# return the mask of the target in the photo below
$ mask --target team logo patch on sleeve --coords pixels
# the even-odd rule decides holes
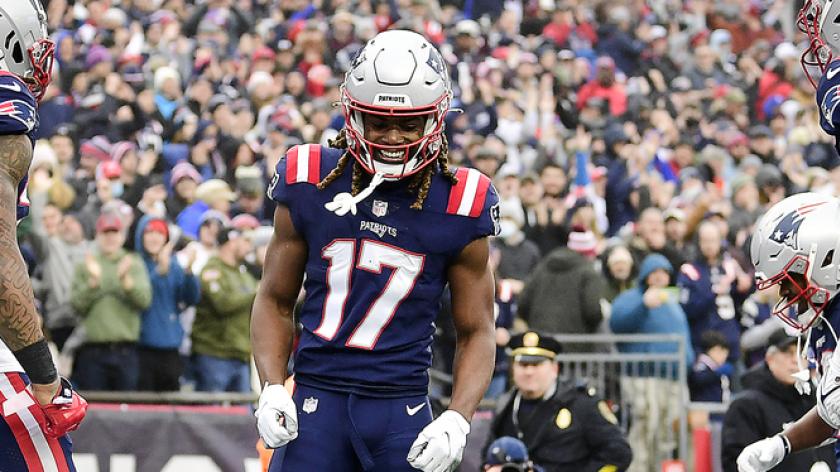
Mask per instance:
[[[490,180],[476,169],[458,168],[455,173],[458,183],[452,187],[449,198],[446,213],[472,217],[474,218],[479,216],[483,208],[490,185]]]
[[[22,100],[16,99],[6,100],[7,101],[0,102],[0,116],[6,116],[19,122],[26,127],[27,132],[32,131],[35,127],[37,123],[36,116],[36,112],[33,106]]]

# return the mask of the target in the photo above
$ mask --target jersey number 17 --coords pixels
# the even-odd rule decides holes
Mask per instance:
[[[410,293],[423,269],[424,256],[373,240],[362,240],[358,258],[356,261],[356,240],[348,239],[336,239],[322,249],[322,257],[330,262],[326,276],[328,291],[324,304],[321,323],[313,333],[327,340],[332,340],[341,326],[345,305],[350,293],[353,270],[362,270],[381,275],[383,267],[391,268],[392,272],[384,288],[371,304],[362,320],[356,327],[346,343],[347,346],[365,349],[373,349],[379,337],[394,315],[400,304]]]

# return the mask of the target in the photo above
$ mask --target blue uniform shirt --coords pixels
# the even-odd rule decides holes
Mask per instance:
[[[34,144],[33,136],[38,126],[37,105],[34,97],[24,82],[15,75],[0,70],[0,135],[11,135],[26,134]],[[25,194],[28,177],[25,173],[23,178],[18,187],[18,197],[17,218],[21,219],[28,215],[29,204]]]
[[[305,299],[300,315],[303,329],[295,356],[295,380],[303,385],[379,397],[391,397],[423,394],[427,391],[434,323],[447,277],[447,270],[468,243],[495,233],[497,226],[498,198],[488,178],[472,169],[458,169],[459,184],[454,186],[439,173],[435,174],[422,211],[410,209],[417,193],[406,190],[405,182],[384,183],[357,206],[357,215],[338,216],[324,207],[337,193],[350,192],[352,172],[349,168],[323,191],[314,186],[331,171],[344,151],[315,145],[293,147],[278,164],[276,174],[268,191],[272,199],[288,207],[296,231],[305,239],[309,250],[305,268]]]
[[[824,319],[817,323],[811,328],[809,350],[808,355],[809,361],[815,363],[820,378],[824,375],[827,370],[829,361],[836,349],[837,345],[837,341],[832,333],[832,327],[835,333],[840,333],[840,303],[838,298],[834,298],[825,309],[822,315]],[[835,442],[835,455],[840,465],[840,442]],[[831,328],[827,327],[827,323],[831,323]]]

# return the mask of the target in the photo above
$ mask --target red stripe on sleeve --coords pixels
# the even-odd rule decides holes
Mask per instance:
[[[29,432],[19,415],[13,414],[4,418],[16,440],[26,463],[27,469],[31,472],[43,472],[41,461]],[[16,392],[21,391],[23,383],[18,374],[14,373],[5,373],[0,375],[5,375],[14,388]],[[0,404],[6,401],[6,397],[0,393]]]
[[[295,184],[297,173],[297,166],[298,152],[299,146],[295,146],[287,152],[286,157],[287,162],[286,167],[285,181],[287,185]]]
[[[313,144],[309,146],[308,176],[307,181],[312,184],[317,184],[320,180],[321,145]]]
[[[44,432],[44,436],[49,446],[53,456],[57,470],[60,472],[71,472],[63,449],[58,439],[49,437]],[[39,424],[43,424],[45,420],[40,406],[36,404],[28,408],[30,412]],[[14,375],[9,379],[16,391],[22,391],[27,387],[20,376]]]
[[[458,183],[453,186],[450,192],[450,194],[446,212],[449,214],[456,214],[460,205],[466,185],[468,172],[468,169],[464,168],[458,168],[455,173],[456,178],[458,179]]]
[[[473,204],[469,213],[469,216],[474,218],[479,216],[483,208],[486,197],[490,184],[490,179],[481,173],[479,179]]]

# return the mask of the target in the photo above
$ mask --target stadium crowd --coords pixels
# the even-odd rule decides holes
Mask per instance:
[[[566,0],[197,0],[49,0],[47,13],[56,47],[54,82],[40,106],[40,129],[30,173],[31,216],[19,226],[19,239],[31,272],[47,330],[61,355],[61,367],[84,390],[178,390],[187,378],[198,390],[250,391],[248,319],[271,229],[272,203],[264,196],[277,161],[296,143],[328,143],[344,125],[337,101],[344,74],[364,42],[381,30],[396,26],[421,32],[440,48],[452,78],[455,112],[446,117],[449,158],[454,165],[474,167],[493,178],[500,195],[500,229],[491,258],[497,273],[497,374],[487,396],[496,397],[508,388],[504,348],[512,333],[528,328],[550,333],[678,333],[687,339],[692,399],[723,402],[738,373],[762,361],[769,334],[780,326],[768,320],[775,295],[755,291],[747,247],[751,227],[766,208],[791,193],[807,190],[840,195],[840,159],[829,136],[821,132],[811,84],[799,63],[804,37],[792,25],[796,7],[780,0],[705,0],[629,2]],[[436,348],[444,359],[454,346],[443,309]],[[648,352],[674,347],[661,344],[633,348]],[[650,388],[641,382],[626,388]]]

